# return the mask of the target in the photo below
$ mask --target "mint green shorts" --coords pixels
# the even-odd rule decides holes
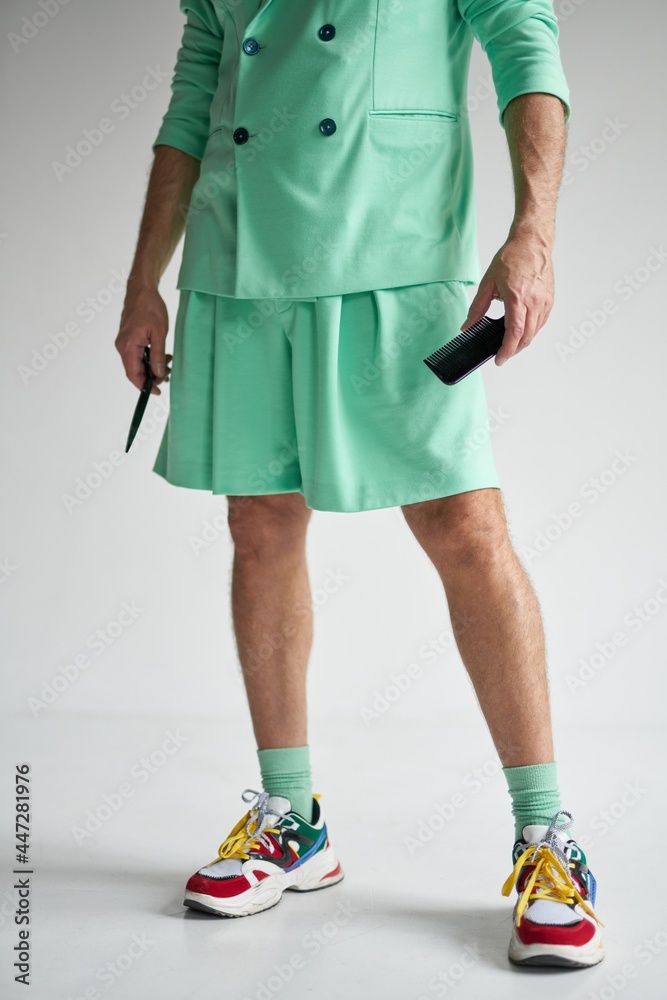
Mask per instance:
[[[422,359],[458,333],[468,311],[467,285],[461,281],[446,281],[306,299],[241,299],[181,289],[174,331],[173,363],[169,387],[169,414],[153,470],[171,484],[230,496],[301,492],[310,508],[340,513],[397,506],[488,487],[500,487],[490,443],[486,395],[479,369],[452,387],[444,386]]]

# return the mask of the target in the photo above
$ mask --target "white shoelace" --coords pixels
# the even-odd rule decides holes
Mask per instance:
[[[249,803],[255,800],[249,811],[249,817],[244,828],[248,839],[257,841],[268,850],[272,850],[273,846],[268,835],[262,832],[266,826],[279,826],[284,817],[268,812],[269,793],[247,788],[242,793],[243,801]],[[251,833],[249,827],[256,822],[255,831]],[[271,820],[267,819],[270,815]]]
[[[539,847],[547,847],[558,857],[567,873],[569,880],[577,889],[579,888],[574,881],[570,873],[569,866],[569,857],[564,843],[559,835],[572,828],[573,819],[572,814],[565,810],[559,810],[552,820],[543,838],[535,846],[535,851],[530,860],[532,861]],[[562,823],[558,822],[561,816],[567,817],[567,821]]]

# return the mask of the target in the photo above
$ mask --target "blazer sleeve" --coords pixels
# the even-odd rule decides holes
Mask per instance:
[[[217,85],[223,38],[223,31],[216,16],[211,0],[179,0],[180,10],[187,16],[171,84],[171,99],[152,147],[153,152],[158,145],[169,145],[179,149],[199,160],[203,158],[209,131],[210,107]]]
[[[558,42],[559,30],[552,0],[457,0],[459,11],[489,58],[497,99],[500,125],[504,127],[503,115],[509,101],[521,94],[532,92],[544,92],[558,96],[565,106],[565,122],[569,120],[571,111],[569,90],[562,66]]]

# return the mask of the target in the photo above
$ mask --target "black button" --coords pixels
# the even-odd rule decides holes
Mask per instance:
[[[334,120],[330,118],[324,118],[319,124],[320,131],[325,135],[329,135],[333,134],[336,130],[336,124]]]
[[[243,49],[247,54],[252,55],[256,53],[260,48],[259,44],[256,39],[252,38],[244,39],[243,45]]]
[[[333,24],[325,24],[319,29],[318,34],[319,38],[324,41],[329,41],[335,36],[336,30]]]
[[[233,138],[235,143],[240,144],[247,142],[249,135],[248,131],[245,128],[241,127],[235,130],[233,134]]]

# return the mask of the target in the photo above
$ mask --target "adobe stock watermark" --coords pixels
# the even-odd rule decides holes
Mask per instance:
[[[15,54],[22,50],[32,39],[36,37],[43,28],[47,26],[60,11],[62,7],[68,5],[71,0],[38,0],[36,7],[31,15],[24,15],[21,19],[21,26],[19,31],[9,32],[7,38]]]
[[[495,99],[496,93],[491,74],[478,76],[474,84],[469,83],[465,112],[467,116],[474,114],[479,107],[491,98]]]
[[[313,243],[309,251],[283,271],[280,279],[281,285],[274,289],[273,298],[258,299],[253,309],[244,316],[238,319],[234,329],[225,328],[221,339],[229,353],[233,354],[237,349],[245,344],[256,332],[264,327],[269,320],[282,331],[283,327],[280,317],[285,308],[278,308],[278,303],[281,299],[288,300],[294,296],[285,293],[298,291],[299,284],[315,273],[332,256],[337,244],[318,236]],[[316,301],[315,297],[304,296],[301,301]]]
[[[621,822],[634,807],[640,801],[650,792],[639,780],[626,782],[621,793],[609,805],[595,813],[588,823],[586,828],[592,831],[598,837],[604,837]],[[578,829],[576,838],[578,843],[585,852],[594,846],[596,839],[589,833]]]
[[[487,417],[487,423],[480,426],[468,432],[462,442],[457,445],[457,455],[463,459],[470,457],[482,447],[487,445],[492,435],[505,426],[511,418],[511,414],[501,405],[490,410]]]
[[[585,145],[580,145],[572,152],[568,156],[563,173],[563,186],[570,186],[575,180],[577,175],[586,172],[618,139],[630,126],[622,121],[617,117],[612,119],[606,116],[604,125],[599,135],[595,137]]]
[[[356,371],[349,376],[350,383],[357,395],[363,392],[379,378],[383,372],[398,362],[405,348],[412,345],[416,337],[435,325],[440,323],[450,315],[450,311],[456,306],[458,287],[443,283],[436,287],[436,294],[430,295],[419,308],[411,309],[405,318],[405,322],[397,331],[392,341],[379,351],[374,350],[372,357],[367,357],[362,365],[358,362]],[[371,292],[376,298],[384,295],[387,291],[382,289]]]
[[[338,58],[348,63],[357,61],[364,50],[372,50],[378,26],[385,26],[394,14],[405,9],[403,0],[387,0],[382,6],[378,5],[377,15],[373,13],[368,19],[366,24],[356,29],[352,35],[347,38],[345,43],[337,54]]]
[[[155,942],[148,937],[146,932],[129,934],[128,943],[124,949],[111,960],[98,967],[94,974],[94,982],[78,992],[69,994],[67,1000],[101,1000],[104,995],[98,987],[97,983],[104,985],[106,992],[110,989],[120,980],[124,978],[137,961],[141,959]]]
[[[605,984],[596,990],[590,990],[583,1000],[614,1000],[631,984],[640,977],[642,970],[651,964],[655,958],[663,955],[667,946],[667,924],[649,937],[644,937],[642,941],[634,947],[632,954],[635,961],[628,962],[617,968],[614,973],[606,973],[605,978]],[[649,994],[643,991],[642,993],[634,992],[633,998],[641,996],[648,998]]]
[[[287,107],[278,108],[274,106],[272,110],[273,116],[269,122],[255,133],[251,132],[249,136],[249,141],[237,148],[236,152],[240,158],[237,163],[237,170],[242,169],[246,162],[252,162],[257,156],[262,154],[272,143],[276,135],[284,131],[287,126],[297,119],[297,114],[290,112]]]
[[[38,347],[33,347],[30,352],[30,362],[16,366],[23,385],[28,385],[56,359],[60,356],[83,331],[83,326],[88,326],[114,302],[126,289],[128,274],[127,269],[112,269],[110,278],[102,288],[80,301],[74,309],[75,319],[68,320],[57,330],[48,333],[45,341]]]
[[[184,223],[200,214],[208,208],[211,203],[215,201],[219,193],[229,188],[241,174],[246,163],[250,163],[270,146],[276,134],[284,131],[298,116],[287,109],[274,107],[270,121],[256,133],[251,133],[249,142],[241,147],[237,147],[237,157],[228,163],[221,169],[206,170],[197,183],[188,202],[179,205],[179,211]],[[207,145],[214,137],[226,129],[224,125],[212,129],[207,138]]]
[[[115,131],[118,123],[126,120],[148,97],[151,92],[155,90],[164,82],[171,79],[171,71],[163,71],[158,67],[146,66],[144,75],[140,83],[134,85],[129,92],[124,92],[112,101],[109,112],[116,118],[102,117],[94,127],[81,129],[81,138],[66,146],[63,160],[52,160],[51,169],[60,184],[71,174],[101,146],[107,136]]]
[[[501,405],[488,410],[480,424],[468,426],[463,438],[455,442],[453,453],[455,459],[465,460],[471,457],[482,448],[489,446],[490,438],[505,426],[511,418],[511,414]],[[450,481],[454,464],[451,460],[425,472],[418,481],[419,490],[425,497],[429,492],[434,497],[442,495],[437,491],[448,486]]]
[[[559,21],[564,20],[572,16],[587,0],[558,0],[554,6]]]
[[[311,590],[311,604],[297,604],[289,616],[273,631],[260,634],[254,637],[253,649],[246,651],[246,659],[243,667],[235,659],[234,669],[238,681],[243,684],[244,678],[265,668],[266,662],[296,634],[298,619],[310,617],[327,604],[331,597],[341,590],[350,577],[339,568],[335,570],[329,569],[324,579],[319,586]]]
[[[234,499],[234,505],[230,512],[228,502],[217,504],[218,513],[204,521],[200,533],[188,535],[188,543],[192,552],[197,555],[206,550],[222,536],[227,537],[229,522],[239,515],[240,511],[251,505],[253,496],[279,491],[271,488],[289,465],[299,458],[304,446],[298,446],[296,438],[282,441],[278,455],[263,466],[258,466],[248,474],[247,480],[239,494]]]
[[[0,585],[4,584],[18,569],[17,565],[10,561],[9,557],[6,557],[0,560]]]
[[[438,120],[434,115],[434,121],[427,133],[414,138],[413,148],[407,153],[401,156],[394,162],[391,170],[385,170],[384,181],[389,191],[393,193],[422,167],[435,154],[439,153],[443,144],[452,143],[452,129],[456,127],[457,118]]]
[[[82,507],[85,502],[98,493],[102,486],[109,481],[119,467],[127,463],[131,455],[124,451],[124,442],[122,450],[112,450],[105,458],[93,461],[91,469],[75,480],[70,492],[63,492],[60,498],[66,512],[70,515]],[[145,416],[136,434],[134,443],[135,451],[158,431],[162,431],[170,412],[163,395],[151,397],[154,401]]]
[[[396,334],[393,342],[375,354],[373,358],[366,359],[360,372],[351,374],[349,378],[351,384],[358,395],[379,378],[382,372],[389,368],[399,357],[403,348],[412,344],[416,333],[426,328],[426,318],[412,312],[408,321],[409,327],[414,325],[415,329],[401,328]]]
[[[367,727],[375,720],[382,717],[404,694],[412,688],[414,681],[424,675],[424,665],[433,666],[445,652],[457,647],[454,631],[450,628],[444,630],[435,637],[420,645],[417,656],[424,662],[412,661],[401,672],[391,674],[389,683],[381,689],[376,689],[370,703],[359,708],[361,717]],[[467,615],[452,613],[452,620],[457,626],[459,632],[469,628],[475,621]]]
[[[435,804],[433,813],[425,819],[419,820],[414,834],[404,836],[404,843],[408,854],[412,856],[429,842],[464,808],[471,798],[477,796],[502,769],[498,759],[490,758],[479,767],[468,771],[462,780],[461,784],[464,791],[456,791],[445,801]]]
[[[165,734],[160,746],[147,755],[143,756],[133,764],[129,770],[129,780],[122,782],[112,791],[104,794],[100,802],[92,809],[87,810],[81,822],[70,827],[70,831],[77,846],[94,837],[111,818],[116,815],[128,800],[134,797],[138,787],[145,785],[189,740],[190,736],[183,736],[178,728],[175,732],[168,730]]]
[[[272,974],[262,980],[258,979],[252,995],[246,993],[242,1000],[269,1000],[282,993],[298,972],[306,967],[309,957],[315,956],[325,947],[337,938],[343,928],[347,926],[359,910],[349,900],[340,902],[329,920],[325,921],[320,927],[306,933],[299,942],[300,948],[278,963],[274,963]]]
[[[480,949],[478,941],[474,941],[465,945],[458,959],[450,964],[447,968],[436,973],[428,980],[427,987],[429,991],[428,998],[423,992],[416,1000],[430,1000],[434,996],[439,998],[447,996],[463,979],[468,971],[477,964],[480,958]]]
[[[657,247],[651,246],[645,260],[631,272],[627,272],[612,285],[613,295],[607,297],[595,307],[586,311],[586,316],[577,326],[570,325],[568,338],[555,342],[554,348],[561,361],[566,362],[580,351],[607,323],[609,318],[617,314],[621,303],[627,303],[650,281],[655,273],[662,269],[667,259],[667,250],[661,245]]]
[[[246,343],[255,332],[265,326],[268,319],[275,321],[279,314],[274,299],[256,299],[256,306],[243,318],[239,318],[233,331],[226,325],[222,337],[222,341],[230,354],[234,353],[239,347]]]
[[[6,889],[0,897],[0,929],[4,928],[5,924],[9,923],[15,927],[15,918],[17,915],[17,901],[16,892],[11,893]]]
[[[146,610],[134,601],[123,601],[115,618],[88,635],[85,641],[86,651],[82,651],[60,666],[55,674],[48,680],[42,682],[39,696],[29,696],[26,703],[35,717],[52,705],[67,691],[94,662],[88,650],[98,657],[103,656],[132,626]]]
[[[188,536],[188,544],[191,550],[195,555],[199,555],[222,537],[229,538],[229,522],[232,516],[238,517],[241,511],[250,505],[252,497],[239,495],[234,498],[233,516],[226,501],[216,505],[219,512],[203,522],[200,534],[192,534]]]
[[[579,494],[589,507],[577,500],[570,502],[565,510],[553,513],[547,525],[536,533],[532,545],[522,545],[521,554],[527,568],[551,549],[573,525],[585,515],[587,509],[594,505],[616,485],[639,460],[638,456],[633,454],[631,450],[618,448],[611,462],[601,471],[582,484],[579,490]]]
[[[596,643],[594,651],[586,658],[581,658],[578,662],[578,670],[574,673],[565,674],[565,682],[571,694],[575,695],[583,689],[611,663],[619,651],[625,647],[632,636],[638,634],[662,612],[667,605],[667,581],[663,576],[658,582],[654,594],[639,604],[634,605],[625,615],[623,621],[625,628],[616,630],[608,637]]]
[[[311,246],[300,259],[294,262],[281,273],[281,286],[274,292],[275,297],[299,297],[301,283],[304,282],[324,265],[338,249],[338,244],[319,235]]]

